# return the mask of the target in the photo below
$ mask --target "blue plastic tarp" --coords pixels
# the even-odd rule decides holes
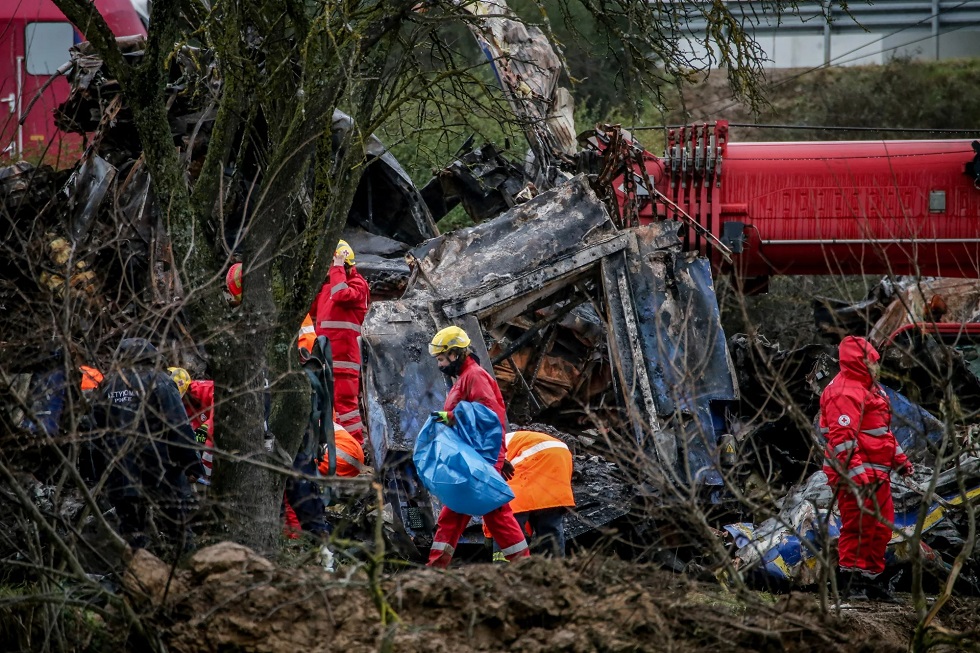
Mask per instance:
[[[494,467],[500,450],[503,433],[500,422],[495,413],[479,403],[461,402],[454,410],[454,425],[450,427],[430,417],[423,426],[416,441],[413,460],[422,483],[444,505],[456,512],[469,515],[484,515],[511,501],[514,495],[507,483]]]
[[[890,427],[898,442],[907,453],[928,451],[930,445],[938,445],[944,436],[944,427],[942,422],[937,419],[920,406],[912,402],[902,394],[886,386],[882,386],[891,404],[892,414]]]

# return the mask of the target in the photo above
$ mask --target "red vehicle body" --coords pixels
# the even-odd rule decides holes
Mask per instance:
[[[59,75],[45,88],[46,84],[59,67],[69,60],[68,48],[84,39],[85,26],[73,26],[51,0],[3,0],[0,4],[0,147],[6,160],[26,159],[66,164],[74,163],[80,143],[78,136],[60,134],[54,123],[54,110],[68,95],[68,82]],[[94,4],[116,36],[145,35],[145,29],[129,0],[95,0]],[[24,116],[23,124],[18,124],[20,116]]]
[[[716,270],[730,272],[742,279],[765,279],[773,275],[879,274],[975,277],[980,269],[980,191],[975,184],[975,150],[970,140],[730,143],[727,124],[722,122],[670,130],[666,155],[662,159],[640,149],[627,133],[622,140],[631,149],[632,180],[624,174],[612,181],[620,207],[636,205],[640,223],[668,219],[688,222],[687,241],[690,248],[712,257]],[[731,249],[730,262],[722,256],[719,242]],[[611,142],[601,137],[598,144],[601,150]]]
[[[956,345],[961,343],[971,343],[980,344],[980,323],[958,322],[951,323],[937,322],[924,322],[920,323],[908,324],[896,330],[883,342],[879,344],[880,348],[886,349],[896,345],[905,344],[915,336],[921,334],[927,334],[932,335],[945,344]]]

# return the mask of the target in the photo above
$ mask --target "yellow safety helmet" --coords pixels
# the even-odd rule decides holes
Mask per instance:
[[[335,255],[339,254],[343,254],[345,263],[352,266],[355,265],[355,255],[353,250],[349,244],[344,240],[340,240],[335,251]]]
[[[459,326],[451,326],[443,329],[436,333],[429,346],[429,351],[430,355],[435,356],[454,348],[465,349],[470,345],[471,341],[468,335]]]
[[[180,393],[181,397],[185,395],[191,384],[191,378],[188,372],[184,368],[176,367],[168,367],[168,370]]]

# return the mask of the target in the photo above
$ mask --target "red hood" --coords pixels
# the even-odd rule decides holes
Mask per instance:
[[[839,347],[839,357],[841,372],[850,378],[860,381],[869,386],[873,383],[873,378],[868,368],[868,363],[876,363],[880,357],[874,347],[866,339],[854,336],[847,336],[842,341]]]

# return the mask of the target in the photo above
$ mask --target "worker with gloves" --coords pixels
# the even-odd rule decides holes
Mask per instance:
[[[185,369],[177,367],[169,367],[168,371],[178,388],[198,445],[203,449],[201,454],[205,475],[196,481],[203,485],[210,485],[213,471],[214,432],[214,418],[213,414],[214,394],[214,382],[210,380],[192,380],[189,374]]]
[[[565,557],[564,515],[575,503],[571,483],[573,468],[572,454],[567,445],[559,439],[540,432],[522,430],[505,434],[506,457],[513,471],[507,482],[516,497],[509,504],[520,527],[527,533],[529,527],[532,538],[531,549],[534,553],[557,557]],[[489,536],[488,530],[484,527],[485,534]]]
[[[452,325],[436,333],[429,346],[429,354],[434,356],[439,369],[453,383],[442,410],[435,413],[437,419],[449,425],[453,423],[452,411],[461,402],[474,402],[482,404],[494,412],[500,421],[502,436],[507,424],[504,402],[499,388],[494,378],[481,367],[476,356],[470,349],[471,340],[461,328]],[[507,560],[530,556],[528,545],[509,505],[505,504],[483,516],[484,523]],[[450,564],[457,544],[471,517],[454,511],[444,506],[438,518],[437,527],[427,566],[446,568]],[[501,444],[495,469],[507,478],[512,471],[508,463],[505,473],[506,453],[505,439],[501,436]]]
[[[885,551],[892,534],[890,523],[895,519],[889,472],[895,470],[906,476],[913,474],[913,467],[889,428],[891,417],[890,402],[877,380],[879,354],[866,339],[847,335],[839,346],[840,372],[823,391],[820,400],[820,429],[827,439],[824,470],[837,499],[842,521],[839,542],[839,586],[844,597],[882,599],[890,598],[888,588],[876,581],[884,568]]]
[[[204,477],[204,471],[197,449],[195,436],[181,401],[180,393],[169,375],[158,368],[159,353],[151,343],[141,338],[128,338],[121,341],[116,353],[117,368],[106,376],[99,388],[100,399],[96,407],[96,422],[105,429],[106,460],[114,461],[109,471],[108,494],[119,518],[121,534],[134,547],[146,546],[149,515],[152,506],[159,518],[158,528],[179,548],[191,546],[188,524],[191,496],[188,477]]]
[[[361,359],[360,344],[361,327],[367,313],[369,301],[369,288],[367,282],[356,270],[354,252],[346,242],[341,239],[335,251],[327,282],[323,284],[309,311],[317,336],[324,335],[329,339],[333,356],[334,400],[339,422],[358,442],[363,444],[363,427],[359,406],[360,372]]]

